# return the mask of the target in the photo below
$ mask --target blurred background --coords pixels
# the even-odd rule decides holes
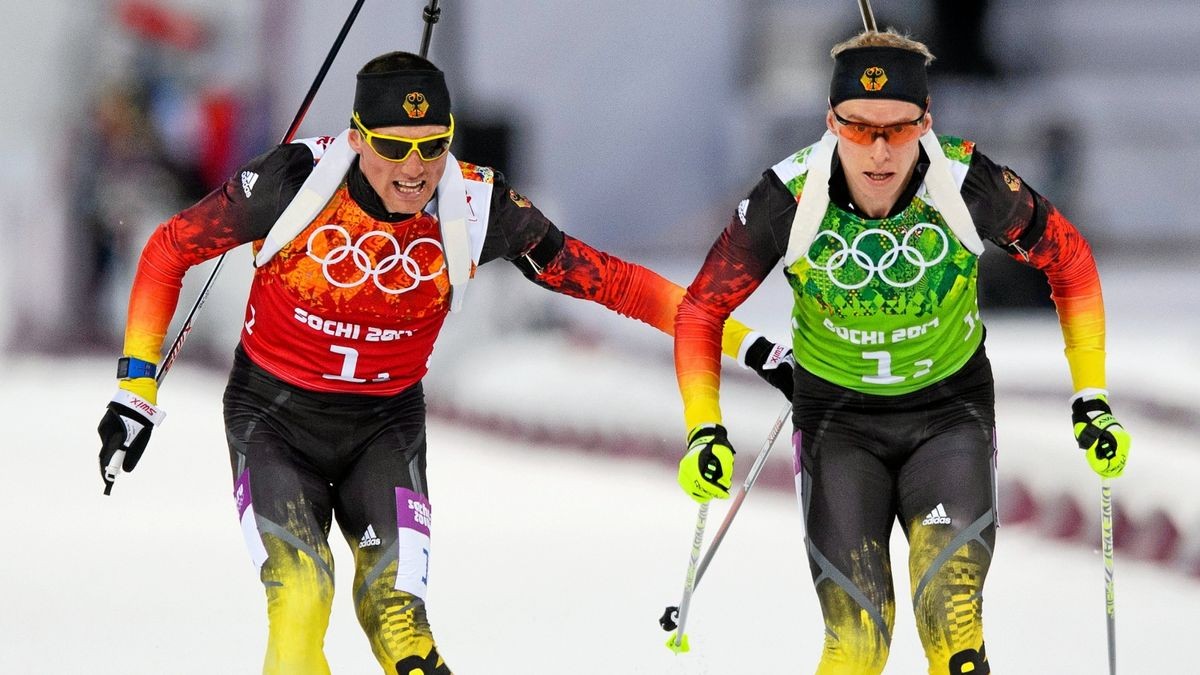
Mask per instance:
[[[1192,337],[1200,327],[1200,228],[1190,201],[1198,189],[1192,160],[1200,151],[1200,8],[1190,0],[1133,3],[1114,0],[875,0],[877,21],[924,40],[940,58],[931,71],[935,130],[968,138],[1057,204],[1094,244],[1108,304],[1110,385],[1115,409],[1138,442],[1123,488],[1119,545],[1174,572],[1200,576],[1200,498],[1187,480],[1199,462],[1200,408],[1193,393],[1200,366]],[[566,232],[687,284],[734,206],[767,168],[820,136],[833,44],[860,30],[860,18],[851,0],[675,0],[639,3],[448,0],[434,33],[430,58],[447,72],[460,124],[454,150],[461,159],[496,166]],[[6,141],[0,150],[0,262],[0,341],[5,359],[96,357],[95,377],[107,378],[120,349],[129,285],[141,246],[156,224],[212,189],[242,163],[281,138],[353,3],[349,0],[47,0],[35,4],[2,0],[10,56],[0,66],[8,95],[0,113]],[[667,338],[594,307],[538,290],[500,262],[481,269],[467,296],[467,312],[449,320],[426,388],[434,414],[522,438],[553,438],[618,457],[633,452],[674,462],[684,434]],[[1093,542],[1094,478],[1072,447],[1066,398],[1072,393],[1045,279],[991,249],[982,260],[982,296],[999,391],[1003,515],[1054,538]],[[396,49],[417,50],[422,29],[420,0],[368,0],[300,130],[299,137],[338,133],[347,124],[356,70],[374,55]],[[240,325],[250,271],[248,251],[232,252],[180,360],[220,371],[227,367]],[[749,452],[758,446],[782,402],[747,374],[727,369],[725,399],[734,441]],[[778,272],[737,314],[778,340],[787,336],[789,292]],[[209,271],[190,271],[177,324]],[[786,450],[764,485],[789,489]],[[167,409],[182,377],[166,385],[161,401]]]
[[[447,72],[463,127],[454,149],[460,158],[499,167],[565,230],[620,255],[643,261],[664,260],[686,281],[732,208],[765,168],[820,135],[830,63],[828,48],[860,27],[855,3],[805,0],[672,1],[644,3],[633,12],[608,3],[451,0],[436,30],[430,56]],[[9,12],[8,41],[21,56],[2,65],[10,96],[0,115],[9,134],[0,168],[9,262],[3,275],[5,319],[0,328],[5,344],[75,349],[119,340],[131,268],[149,229],[223,180],[237,165],[274,144],[285,130],[353,2],[302,0],[50,0]],[[1013,168],[1083,228],[1107,266],[1180,260],[1200,249],[1200,233],[1183,201],[1195,185],[1189,159],[1200,147],[1200,77],[1199,10],[1184,0],[1137,4],[1076,0],[929,0],[914,3],[876,2],[878,19],[929,43],[939,58],[933,69],[935,129],[974,139],[986,154]],[[419,46],[422,1],[370,0],[364,7],[298,135],[334,134],[346,124],[356,68],[379,52]],[[1003,283],[984,283],[985,307],[1048,306],[1040,277],[995,255],[985,257],[988,280],[1003,267]],[[237,280],[223,283],[234,303],[232,326],[239,320],[242,288]],[[204,350],[213,336],[225,354],[226,336],[203,329],[192,338]]]

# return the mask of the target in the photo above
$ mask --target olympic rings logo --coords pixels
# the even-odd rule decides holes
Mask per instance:
[[[871,228],[859,233],[849,245],[845,238],[836,232],[828,230],[822,231],[814,238],[814,242],[824,236],[831,238],[841,246],[821,264],[806,256],[807,260],[813,269],[824,271],[833,284],[845,290],[855,290],[865,287],[878,274],[882,281],[895,288],[906,288],[915,285],[923,278],[925,270],[942,261],[949,251],[949,239],[942,229],[932,223],[918,223],[898,241],[895,235],[883,229]],[[927,261],[922,251],[910,243],[913,237],[926,229],[936,232],[941,241],[941,249],[934,259]],[[877,261],[859,247],[864,239],[872,235],[880,237],[887,242],[886,250]],[[902,257],[908,263],[918,268],[917,274],[911,279],[904,281],[893,279],[887,275]],[[851,262],[865,274],[859,282],[850,283],[840,280],[836,273]]]
[[[358,287],[370,277],[378,289],[387,294],[401,294],[414,289],[423,281],[434,279],[445,270],[444,258],[442,267],[423,275],[418,261],[412,255],[413,250],[420,245],[429,245],[435,247],[439,253],[444,253],[442,246],[436,239],[425,237],[414,239],[402,250],[396,238],[389,233],[381,231],[371,231],[352,241],[350,234],[339,225],[328,224],[314,230],[307,241],[307,256],[320,264],[325,278],[329,283],[340,288]],[[393,253],[374,262],[363,248],[363,244],[373,237],[383,238],[391,244]],[[346,242],[333,247],[323,256],[314,255],[312,249],[319,235],[325,231],[334,231]],[[339,281],[330,274],[330,267],[348,258],[362,275],[351,281]],[[400,288],[389,288],[379,278],[398,266],[411,278],[411,284]]]

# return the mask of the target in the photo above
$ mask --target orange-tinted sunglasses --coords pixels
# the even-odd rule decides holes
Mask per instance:
[[[860,145],[871,145],[877,137],[883,137],[886,143],[890,145],[899,145],[913,141],[921,135],[923,122],[928,109],[922,111],[919,117],[911,121],[888,125],[875,125],[848,120],[837,114],[831,107],[831,111],[842,130],[841,137]]]
[[[442,133],[420,138],[411,138],[383,135],[368,130],[355,112],[352,116],[352,120],[360,133],[364,136],[367,145],[380,157],[388,161],[397,163],[405,161],[412,152],[416,151],[421,160],[429,162],[441,157],[448,151],[454,135],[455,125],[453,115],[450,116],[450,123],[448,131]]]

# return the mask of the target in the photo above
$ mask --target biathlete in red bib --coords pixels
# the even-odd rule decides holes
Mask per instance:
[[[444,675],[451,672],[436,647],[425,610],[432,512],[426,473],[426,425],[422,378],[447,313],[461,303],[476,266],[501,258],[515,264],[532,282],[556,292],[590,300],[671,334],[683,289],[649,270],[608,255],[563,233],[494,169],[455,160],[449,150],[456,126],[443,73],[425,59],[396,51],[373,59],[359,71],[350,127],[336,138],[322,137],[281,145],[243,166],[221,188],[159,226],[144,247],[131,293],[118,391],[99,426],[101,472],[124,451],[123,470],[133,470],[163,414],[158,407],[155,368],[186,270],[241,244],[252,242],[256,266],[239,345],[224,397],[224,414],[236,503],[245,539],[266,591],[269,628],[263,673],[292,675],[330,672],[322,649],[334,590],[333,561],[327,537],[334,522],[354,554],[355,582],[347,594],[384,673]],[[732,320],[725,334],[726,353],[746,356],[742,344],[767,342]]]

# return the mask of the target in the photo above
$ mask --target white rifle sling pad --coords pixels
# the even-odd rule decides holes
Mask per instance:
[[[921,138],[921,143],[929,159],[930,163],[924,182],[935,207],[963,246],[978,257],[983,253],[984,247],[961,193],[961,181],[957,180],[952,171],[950,161],[945,155],[938,139],[931,128]]]
[[[255,267],[261,267],[309,225],[314,220],[340,187],[356,155],[348,142],[349,128],[337,136],[333,142],[326,150],[295,196],[278,218],[265,238],[262,246],[254,260]]]
[[[450,311],[455,312],[462,308],[467,284],[470,278],[472,257],[470,239],[467,228],[468,205],[465,181],[458,160],[449,153],[444,173],[437,187],[437,216],[441,232],[447,269],[451,288]]]
[[[790,266],[797,260],[805,256],[823,220],[829,204],[829,184],[833,155],[837,142],[837,136],[827,131],[818,143],[814,145],[807,159],[807,174],[802,192],[792,221],[787,250],[784,259],[785,266]]]
[[[828,185],[833,152],[838,139],[832,133],[827,132],[816,145],[807,160],[807,179],[793,219],[784,265],[789,266],[806,254],[819,228],[829,204]],[[954,175],[950,162],[946,157],[932,129],[921,137],[921,142],[930,161],[930,166],[925,177],[924,185],[933,204],[963,246],[977,256],[983,254],[983,245],[961,193],[961,180]],[[812,190],[813,185],[824,185],[824,190]]]

